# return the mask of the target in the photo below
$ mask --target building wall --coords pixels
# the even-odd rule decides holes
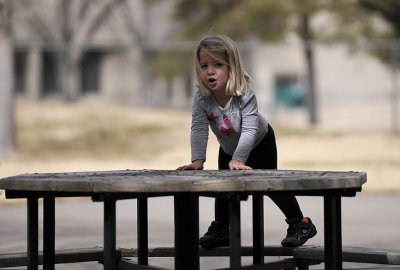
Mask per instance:
[[[315,69],[317,96],[317,108],[319,125],[328,128],[346,128],[379,129],[390,130],[392,123],[393,115],[391,115],[393,104],[391,97],[393,93],[393,72],[390,67],[384,64],[371,55],[364,49],[360,48],[352,52],[349,47],[342,44],[334,45],[316,45],[314,49],[315,53]],[[305,65],[303,56],[301,52],[301,47],[289,45],[281,45],[273,47],[267,45],[260,49],[262,57],[256,58],[258,63],[255,81],[262,82],[260,101],[261,107],[273,121],[291,125],[308,125],[308,114],[305,108],[284,108],[274,103],[274,79],[279,74],[286,73],[298,75],[300,81],[307,88],[305,81]]]
[[[321,123],[326,126],[338,127],[351,129],[355,127],[367,129],[386,130],[390,130],[392,117],[391,112],[392,103],[391,94],[393,90],[393,72],[389,66],[385,65],[376,58],[371,56],[366,50],[359,50],[351,53],[347,46],[339,45],[333,46],[318,46],[317,51],[317,59],[316,63],[317,67],[318,77],[317,85],[320,92],[318,100],[319,104]]]

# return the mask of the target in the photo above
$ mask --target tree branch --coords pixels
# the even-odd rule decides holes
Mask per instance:
[[[103,22],[105,22],[107,18],[112,11],[114,6],[120,4],[123,0],[105,0],[101,2],[97,1],[91,10],[90,8],[88,13],[87,11],[87,16],[83,17],[83,19],[78,27],[75,27],[74,31],[75,33],[71,42],[75,45],[83,44],[82,43],[85,39],[91,36],[101,26]]]
[[[33,30],[35,34],[39,36],[44,40],[55,40],[56,37],[48,25],[39,14],[37,6],[40,2],[36,1],[34,6],[31,1],[13,1],[15,5],[15,9],[16,13],[19,13],[21,17],[26,19],[24,19],[28,27]]]
[[[126,1],[123,1],[121,5],[121,11],[123,15],[124,22],[127,29],[132,36],[138,38],[136,39],[141,40],[141,34],[137,27],[135,27],[135,24],[132,18],[132,15],[133,13],[130,6],[129,5]]]

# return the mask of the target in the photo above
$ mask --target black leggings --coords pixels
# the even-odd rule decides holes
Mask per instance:
[[[274,131],[270,125],[268,125],[268,132],[260,143],[251,151],[246,163],[246,165],[254,169],[277,169],[277,150]],[[291,219],[304,218],[296,198],[292,195],[268,195],[271,199],[280,209],[284,214],[287,219]],[[215,198],[215,220],[224,224],[229,225],[229,203],[227,199]],[[218,161],[218,166],[220,170],[225,170],[229,169],[229,163],[232,159],[232,157],[224,152],[220,146]]]

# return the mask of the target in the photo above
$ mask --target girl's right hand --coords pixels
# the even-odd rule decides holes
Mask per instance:
[[[181,166],[176,169],[179,170],[202,170],[204,167],[203,168],[204,160],[194,160],[192,164]]]

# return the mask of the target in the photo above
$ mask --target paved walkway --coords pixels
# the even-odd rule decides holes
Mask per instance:
[[[342,198],[343,245],[395,249],[400,249],[400,195],[383,195],[359,194],[354,198]],[[103,246],[102,239],[102,226],[103,210],[102,203],[93,203],[88,199],[61,201],[56,202],[56,249],[97,246]],[[19,252],[26,250],[26,205],[0,207],[0,253]],[[163,198],[153,198],[149,200],[149,246],[171,246],[174,240],[173,227],[173,200],[170,196]],[[136,200],[118,201],[117,208],[117,246],[122,247],[136,247]],[[283,215],[269,199],[265,197],[265,245],[279,245],[281,240],[285,236],[286,226]],[[309,241],[310,245],[323,245],[323,199],[319,197],[299,197],[299,201],[304,214],[311,217],[319,232],[317,236]],[[251,198],[247,201],[242,203],[242,245],[251,245]],[[213,198],[200,198],[200,234],[204,233],[213,217]],[[229,262],[228,258],[201,258],[201,269],[209,269],[226,267]],[[102,269],[101,265],[94,262],[72,265],[57,265],[58,270],[70,269],[81,270],[89,270]],[[151,258],[149,262],[164,267],[173,268],[173,259]],[[250,258],[243,258],[243,264],[250,263]],[[345,264],[346,267],[355,267],[355,264]],[[314,269],[322,269],[321,265]]]

